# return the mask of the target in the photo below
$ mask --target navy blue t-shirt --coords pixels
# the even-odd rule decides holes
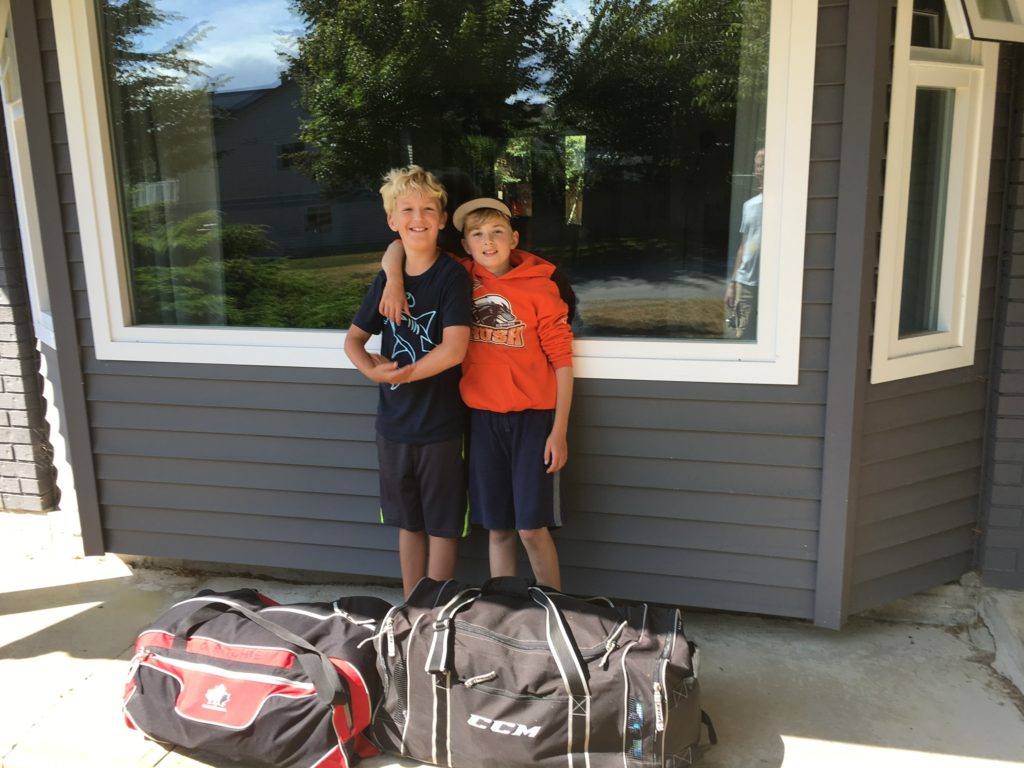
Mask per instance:
[[[450,326],[470,326],[472,321],[470,280],[465,268],[442,253],[426,272],[416,276],[405,275],[405,286],[411,313],[397,327],[378,312],[385,281],[383,270],[379,273],[367,293],[352,323],[371,335],[381,334],[381,354],[403,367],[419,359],[441,342],[443,328]],[[430,378],[400,385],[380,384],[376,426],[377,432],[391,441],[417,444],[429,444],[451,439],[463,434],[465,426],[465,408],[459,394],[460,366],[455,366]]]

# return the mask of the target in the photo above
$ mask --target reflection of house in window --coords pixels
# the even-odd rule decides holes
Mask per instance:
[[[165,205],[179,202],[179,181],[175,179],[161,181],[140,183],[133,187],[131,193],[132,198],[131,203],[134,208],[158,204]]]
[[[308,149],[304,143],[297,140],[301,113],[297,106],[300,96],[295,82],[286,79],[276,87],[215,92],[213,98],[218,118],[214,122],[217,158],[217,183],[220,208],[227,224],[252,224],[264,227],[274,254],[295,258],[351,253],[377,249],[391,238],[379,197],[373,192],[356,192],[329,199],[319,185],[296,167],[296,153]]]
[[[315,206],[307,208],[305,231],[312,233],[320,233],[331,231],[332,221],[331,207],[327,206]]]
[[[282,169],[289,169],[297,166],[300,153],[305,151],[305,142],[289,142],[278,146],[278,153],[279,167]]]

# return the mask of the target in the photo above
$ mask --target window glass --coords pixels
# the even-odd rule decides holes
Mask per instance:
[[[899,328],[899,338],[939,330],[939,314],[944,233],[946,228],[946,206],[955,91],[951,89],[919,88],[916,95],[910,177]]]
[[[325,3],[319,0],[99,0],[133,324],[346,328],[378,266],[381,250],[391,237],[376,189],[387,168],[415,162],[437,173],[447,185],[452,207],[473,196],[496,195],[511,205],[522,246],[560,264],[580,298],[575,330],[580,336],[756,340],[770,1],[472,0]],[[458,236],[448,231],[444,247],[458,250]]]
[[[914,0],[911,36],[911,46],[948,49],[952,46],[952,30],[945,4],[946,0]]]
[[[999,21],[1014,21],[1008,0],[977,0],[977,6],[983,18]]]

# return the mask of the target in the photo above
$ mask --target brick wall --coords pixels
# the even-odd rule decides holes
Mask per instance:
[[[55,502],[55,485],[41,390],[42,382],[39,372],[39,360],[28,301],[13,192],[6,135],[0,123],[0,185],[0,509],[39,511],[51,509]]]

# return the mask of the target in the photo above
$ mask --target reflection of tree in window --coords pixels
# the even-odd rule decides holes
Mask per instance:
[[[144,33],[179,18],[158,9],[155,3],[137,0],[123,3],[106,2],[103,9],[107,62],[112,81],[109,96],[124,199],[130,248],[128,266],[134,285],[134,311],[137,322],[223,322],[223,276],[219,262],[220,243],[215,212],[209,211],[211,197],[209,165],[212,154],[209,90],[214,86],[205,75],[204,64],[190,54],[207,30],[201,23],[162,49],[147,49],[142,41]],[[183,286],[174,277],[175,270],[189,270],[202,274],[199,285]]]
[[[294,230],[320,242],[332,226],[330,206],[317,206],[308,220],[301,219],[308,207],[301,195],[288,202],[279,190],[267,191],[241,180],[254,172],[235,156],[244,149],[268,157],[268,168],[255,175],[280,186],[281,178],[273,175],[303,155],[304,144],[267,138],[266,114],[254,118],[244,108],[271,94],[262,104],[287,106],[270,120],[271,128],[299,124],[287,84],[243,91],[227,91],[227,78],[212,78],[196,53],[200,40],[214,29],[203,22],[179,31],[193,20],[165,10],[176,0],[106,0],[101,5],[114,147],[123,196],[122,204],[134,322],[141,324],[222,325],[321,328],[344,328],[349,323],[374,272],[362,265],[375,254],[331,254],[328,259],[285,258],[278,227],[264,222],[279,211],[300,211]],[[240,189],[250,200],[224,197],[225,185]],[[319,201],[320,190],[312,184],[311,196]]]
[[[124,194],[136,319],[140,322],[344,327],[352,315],[335,297],[366,286],[388,235],[375,193],[382,171],[414,160],[450,180],[453,204],[484,194],[503,198],[515,212],[523,246],[557,262],[570,276],[580,296],[580,335],[722,338],[724,281],[736,249],[742,203],[753,195],[749,158],[763,145],[770,0],[345,0],[267,0],[293,9],[302,32],[292,49],[279,85],[233,91],[207,77],[196,57],[202,24],[160,49],[148,43],[170,16],[157,10],[180,0],[105,0],[111,70],[111,98]],[[312,317],[290,299],[305,290],[327,307]],[[269,295],[264,273],[278,282],[278,295]],[[139,81],[129,88],[122,68]]]
[[[590,5],[590,15],[562,28],[562,44],[556,47],[547,93],[551,104],[550,120],[586,136],[585,183],[579,192],[587,201],[578,242],[567,251],[565,265],[579,288],[584,334],[695,337],[722,337],[725,317],[721,299],[730,259],[736,249],[742,203],[751,196],[750,158],[764,143],[770,8],[765,0],[699,0],[637,3],[626,0],[598,0]],[[566,147],[566,164],[573,155]]]
[[[304,157],[305,147],[304,142],[290,142],[279,146],[278,153],[279,165],[283,169],[299,167]]]
[[[566,188],[566,223],[572,225],[581,225],[583,212],[584,178],[586,159],[586,136],[565,136],[565,166]]]
[[[308,166],[317,179],[334,189],[346,189],[376,180],[384,168],[413,161],[472,181],[476,193],[501,197],[517,212],[522,245],[560,263],[580,289],[583,335],[723,337],[723,285],[735,247],[742,204],[753,194],[749,158],[763,145],[770,4],[767,0],[592,0],[590,4],[486,0],[327,3],[301,0],[297,6],[308,27],[290,67],[309,113],[301,134],[314,152]]]
[[[433,168],[459,166],[493,185],[493,167],[508,138],[528,129],[540,115],[540,106],[530,95],[540,90],[543,58],[553,43],[552,0],[409,0],[387,3],[370,0],[347,0],[343,3],[326,3],[321,0],[297,0],[296,6],[308,27],[290,69],[301,88],[308,117],[303,123],[302,138],[317,150],[310,167],[318,181],[332,189],[346,189],[363,182],[374,183],[387,167],[414,162]]]

